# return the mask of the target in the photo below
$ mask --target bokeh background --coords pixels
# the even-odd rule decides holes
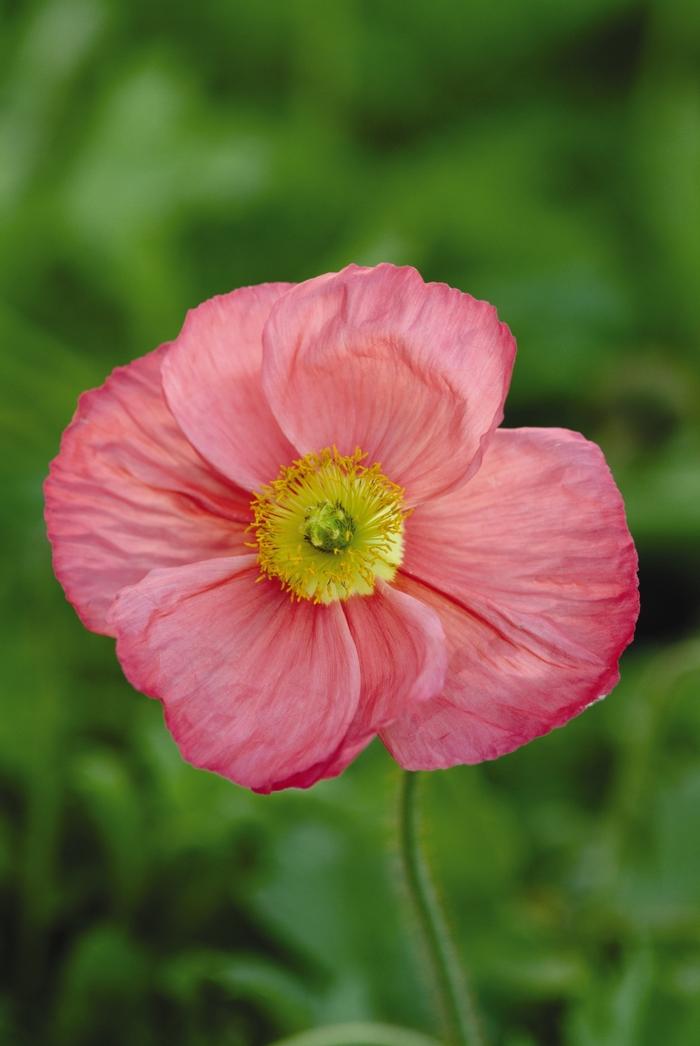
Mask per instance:
[[[0,304],[2,636],[0,727],[0,911],[3,923],[0,1041],[3,1045],[256,1046],[319,1024],[378,1019],[434,1033],[436,1023],[395,882],[394,811],[398,772],[376,744],[340,779],[303,791],[259,798],[181,762],[155,704],[131,691],[119,672],[111,641],[84,632],[52,577],[43,527],[41,484],[80,391],[177,332],[188,307],[218,292],[264,280],[299,280],[350,262],[403,262],[495,303],[517,336],[520,350],[505,424],[563,425],[601,442],[624,494],[641,558],[642,617],[616,693],[565,728],[496,763],[431,775],[424,783],[426,834],[459,949],[473,972],[492,1042],[506,1046],[689,1046],[700,1041],[700,329],[700,9],[694,0],[364,1],[44,0],[3,4],[0,30]]]

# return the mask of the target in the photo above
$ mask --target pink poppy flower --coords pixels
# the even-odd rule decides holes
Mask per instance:
[[[433,769],[494,759],[563,724],[616,686],[619,657],[633,635],[637,613],[636,556],[619,493],[598,447],[566,429],[499,429],[515,354],[515,342],[491,306],[445,285],[424,283],[416,270],[385,265],[349,268],[296,285],[267,284],[216,297],[190,312],[176,340],[114,372],[102,387],[83,395],[46,483],[46,515],[56,574],[86,627],[116,637],[118,658],[133,687],[163,701],[166,721],[185,759],[263,793],[336,775],[378,734],[399,764],[409,769]]]

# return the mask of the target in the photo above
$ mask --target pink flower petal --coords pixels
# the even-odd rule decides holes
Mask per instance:
[[[370,734],[354,735],[354,740],[344,737],[331,756],[302,771],[275,782],[270,786],[269,791],[276,791],[291,788],[309,788],[323,779],[329,779],[339,776],[369,744],[376,734]]]
[[[342,605],[358,652],[361,675],[360,705],[353,726],[375,732],[388,724],[409,707],[434,696],[442,691],[447,663],[444,632],[439,618],[430,607],[378,579],[374,596],[350,598]]]
[[[117,653],[127,677],[134,687],[164,702],[167,723],[185,759],[196,766],[211,770],[258,791],[270,791],[276,782],[298,774],[329,756],[344,736],[356,710],[359,691],[359,667],[355,648],[340,605],[316,606],[309,602],[292,603],[275,582],[256,583],[257,567],[254,556],[241,556],[152,572],[137,585],[123,591],[115,602],[111,616],[117,632]]]
[[[616,686],[619,657],[632,638],[638,611],[635,550],[626,525],[623,503],[599,448],[579,435],[564,430],[522,429],[498,431],[487,448],[481,469],[465,488],[439,501],[421,506],[407,522],[405,555],[399,587],[434,607],[443,621],[449,652],[449,665],[444,693],[391,725],[382,736],[395,758],[409,769],[428,769],[495,758],[562,724]]]
[[[249,519],[248,496],[224,480],[197,453],[182,435],[165,402],[160,381],[160,363],[169,350],[167,345],[115,371],[103,386],[82,395],[73,421],[63,436],[59,456],[53,461],[45,487],[47,532],[53,547],[54,571],[84,624],[93,631],[111,634],[106,615],[117,591],[136,582],[154,567],[169,566],[243,550],[244,530]]]
[[[197,450],[222,473],[246,489],[254,490],[276,478],[280,468],[299,455],[282,433],[263,394],[260,375],[262,349],[261,331],[272,306],[292,284],[276,283],[243,288],[212,298],[189,312],[181,332],[173,344],[163,368],[163,384],[169,405],[180,426]]]
[[[275,787],[308,787],[320,779],[334,777],[341,773],[368,744],[378,732],[419,703],[439,694],[443,687],[447,661],[445,638],[440,618],[428,605],[380,581],[373,596],[350,598],[343,606],[358,655],[361,675],[360,696],[357,712],[337,750],[327,759],[288,780],[279,782]]]
[[[383,264],[371,270],[351,266],[340,273],[299,284],[275,304],[263,332],[263,384],[273,412],[290,442],[304,454],[333,445],[347,455],[359,446],[368,453],[368,463],[380,462],[387,477],[407,489],[409,504],[460,486],[477,469],[484,444],[501,419],[515,352],[515,342],[490,305],[441,284],[425,284],[416,270]]]

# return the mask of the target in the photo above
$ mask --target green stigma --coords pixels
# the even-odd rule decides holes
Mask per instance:
[[[328,501],[321,501],[309,509],[305,515],[304,538],[317,550],[330,553],[335,553],[346,549],[351,543],[355,529],[355,524],[352,518],[339,501],[332,503]]]

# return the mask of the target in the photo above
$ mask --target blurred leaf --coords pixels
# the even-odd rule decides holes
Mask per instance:
[[[282,968],[269,961],[253,956],[245,956],[211,951],[183,952],[162,965],[159,974],[163,990],[184,1005],[192,1005],[203,984],[214,985],[226,994],[233,1003],[243,1000],[252,1002],[271,1017],[279,1027],[291,1029],[301,1028],[311,1020],[311,1008],[308,994],[299,981]]]
[[[357,1024],[352,1024],[323,1027],[275,1042],[272,1046],[438,1046],[437,1041],[421,1034],[402,1028],[379,1024]]]
[[[570,1040],[572,1046],[637,1046],[641,1041],[652,978],[652,964],[648,949],[639,949],[628,957],[620,974],[606,983],[597,983],[580,1007],[574,1010],[571,1021]]]
[[[73,766],[74,788],[81,798],[105,849],[105,858],[115,903],[120,907],[129,906],[141,885],[149,857],[141,799],[123,764],[107,751],[84,752]]]
[[[93,926],[80,937],[65,964],[55,1017],[58,1042],[80,1046],[97,1042],[117,1044],[123,1042],[123,1028],[130,1028],[130,1041],[137,1045],[145,1041],[142,1020],[145,1015],[142,1010],[149,986],[149,960],[120,927],[109,925]]]

